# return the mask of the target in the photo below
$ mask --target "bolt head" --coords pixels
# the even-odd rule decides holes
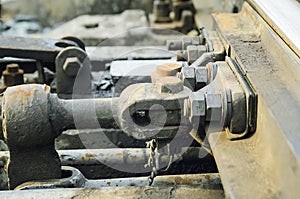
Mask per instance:
[[[198,128],[200,124],[201,125],[204,125],[206,112],[206,107],[205,96],[203,92],[201,91],[197,92],[195,92],[190,95],[188,99],[185,100],[184,109],[185,116],[189,118],[190,122],[192,123],[194,127]]]
[[[187,49],[188,61],[189,63],[193,63],[194,61],[198,59],[199,55],[198,57],[198,50],[197,46],[193,45],[189,45],[188,47],[187,45]]]
[[[206,121],[221,121],[222,115],[222,101],[221,94],[206,94],[206,113],[207,111],[206,117]]]
[[[195,90],[198,90],[204,87],[208,84],[208,71],[206,67],[201,66],[195,69],[195,73],[196,83]]]
[[[9,64],[8,66],[7,64],[6,70],[10,73],[15,73],[19,71],[19,65],[17,64]]]
[[[71,57],[67,58],[63,66],[63,70],[68,76],[72,77],[76,76],[79,70],[82,66],[82,64],[80,60],[76,57]]]
[[[193,67],[183,67],[181,71],[181,74],[184,85],[185,86],[189,88],[193,91],[194,91],[195,87],[195,68]]]
[[[3,71],[3,77],[4,85],[7,86],[13,86],[17,85],[22,84],[24,83],[24,79],[23,77],[24,71],[20,69],[18,64],[9,64],[6,69],[7,70]]]

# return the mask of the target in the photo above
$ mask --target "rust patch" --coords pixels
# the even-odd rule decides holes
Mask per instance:
[[[115,157],[122,157],[124,155],[121,153],[117,153],[116,152]]]
[[[210,175],[205,175],[205,177],[204,175],[205,179],[210,180]]]
[[[133,155],[135,156],[130,156],[131,160],[137,160],[137,156]]]
[[[178,176],[174,178],[175,183],[178,184],[192,184],[194,181],[193,180],[188,178],[183,178]]]
[[[106,182],[107,186],[111,186],[111,182],[107,182],[107,184]]]
[[[95,158],[96,156],[96,154],[94,154],[86,153],[85,156],[87,158]]]
[[[28,97],[32,95],[34,93],[30,90],[28,90],[26,91],[22,89],[15,89],[13,93],[11,94],[14,95],[20,95]]]

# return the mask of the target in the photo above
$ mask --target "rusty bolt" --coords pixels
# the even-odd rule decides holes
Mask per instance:
[[[66,74],[71,77],[72,77],[76,76],[78,72],[82,65],[81,61],[76,57],[68,57],[68,59],[67,57],[63,66],[63,69]]]
[[[195,92],[190,95],[188,99],[185,100],[184,105],[184,113],[186,117],[188,117],[193,126],[198,128],[200,126],[198,125],[203,125],[205,121],[206,109],[206,107],[205,96],[203,92],[199,91],[200,92]]]
[[[158,88],[159,92],[164,93],[171,93],[175,94],[180,92],[183,91],[183,84],[181,80],[179,78],[171,76],[168,76],[164,77],[160,77],[156,79],[156,83],[158,86]]]
[[[182,79],[184,86],[185,86],[189,88],[193,91],[194,91],[195,87],[195,68],[193,67],[183,67],[181,71],[181,74],[178,76]]]
[[[206,94],[206,113],[207,111],[206,117],[206,121],[220,121],[222,116],[222,101],[221,94]]]
[[[24,71],[20,69],[18,64],[8,64],[5,71],[3,71],[4,85],[7,86],[12,86],[22,84],[24,83],[24,79],[23,77]]]
[[[203,55],[202,54],[206,53],[207,51],[207,49],[205,45],[199,45],[197,46],[198,54],[199,57]]]
[[[201,67],[201,66],[195,69],[195,71],[196,82],[195,89],[196,91],[204,87],[208,84],[208,69],[205,67]]]

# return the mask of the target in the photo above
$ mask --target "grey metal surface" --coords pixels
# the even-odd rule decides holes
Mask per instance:
[[[299,21],[300,15],[300,5],[299,1],[293,0],[284,0],[286,1],[278,0],[267,1],[265,0],[247,0],[254,8],[263,18],[274,30],[285,42],[300,58],[300,19]]]
[[[45,62],[50,63],[54,63],[55,58],[58,53],[64,48],[68,46],[74,46],[78,45],[74,42],[66,40],[43,39],[31,38],[18,37],[10,36],[0,36],[0,50],[1,48],[0,55],[2,57],[10,57],[23,58],[36,59]]]
[[[167,63],[176,63],[181,65],[183,63],[181,62],[177,62],[173,59],[167,59],[163,60],[141,60],[121,61],[114,61],[111,63],[111,67],[110,72],[113,77],[125,77],[132,76],[130,77],[137,76],[151,76],[151,74],[155,71],[157,66],[160,65]]]
[[[226,140],[227,132],[215,133],[210,135],[209,139],[215,159],[217,163],[224,188],[227,196],[233,198],[298,198],[300,194],[299,190],[300,178],[300,166],[299,162],[300,156],[300,137],[299,133],[300,125],[299,120],[300,116],[299,67],[300,62],[299,58],[279,35],[245,2],[242,13],[236,14],[214,14],[215,25],[220,36],[223,40],[228,55],[235,60],[242,67],[244,75],[248,77],[258,94],[258,110],[257,129],[253,136],[243,140],[233,141]],[[284,3],[277,1],[277,7],[284,7]],[[295,43],[300,41],[295,38]],[[271,4],[276,4],[270,1]]]

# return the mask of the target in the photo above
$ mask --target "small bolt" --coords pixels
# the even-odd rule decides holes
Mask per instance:
[[[76,57],[70,57],[68,58],[67,58],[63,66],[63,69],[66,74],[71,77],[72,77],[76,76],[78,72],[82,65],[82,64],[78,58]]]
[[[14,73],[18,72],[19,68],[19,65],[17,64],[9,64],[9,66],[8,64],[6,68],[9,73]]]
[[[6,86],[13,86],[21,84],[25,83],[24,82],[23,76],[24,72],[23,70],[19,69],[19,65],[17,64],[9,64],[8,66],[7,64],[6,70],[2,72],[4,84]]]

